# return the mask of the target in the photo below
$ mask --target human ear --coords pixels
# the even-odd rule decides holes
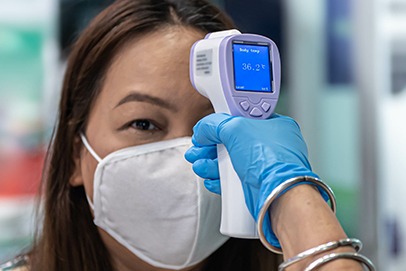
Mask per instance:
[[[81,166],[81,155],[82,143],[79,137],[77,135],[74,140],[73,153],[74,165],[74,169],[71,177],[69,182],[71,186],[75,187],[80,186],[84,184]]]

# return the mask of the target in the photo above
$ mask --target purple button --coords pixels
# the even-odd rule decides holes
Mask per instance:
[[[261,108],[266,112],[268,112],[271,106],[269,103],[265,102],[264,101],[261,105]]]
[[[240,101],[240,106],[241,106],[243,110],[247,111],[250,107],[250,104],[246,101],[242,101],[241,103]]]
[[[254,107],[250,112],[249,114],[254,117],[261,117],[263,114],[261,110],[256,107]]]

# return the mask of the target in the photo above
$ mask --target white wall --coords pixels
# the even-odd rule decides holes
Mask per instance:
[[[402,91],[395,93],[391,91],[393,87],[392,73],[396,72],[393,65],[396,59],[406,59],[406,1],[378,1],[379,8],[378,19],[380,23],[376,30],[383,58],[379,58],[376,64],[380,69],[380,75],[385,85],[384,89],[377,89],[378,97],[378,110],[377,125],[378,129],[377,146],[380,159],[377,164],[378,172],[378,199],[381,206],[379,216],[380,229],[378,242],[382,243],[380,248],[381,256],[381,268],[390,271],[402,271],[406,269],[406,210],[404,203],[406,192],[406,178],[405,174],[406,162],[406,82],[403,86]],[[406,63],[402,63],[403,68],[398,66],[398,70],[406,79]],[[396,252],[393,250],[397,247]]]
[[[406,107],[406,89],[399,93],[392,93],[392,58],[394,41],[402,43],[401,48],[406,48],[406,1],[402,0],[395,1],[389,0],[360,0],[355,2],[355,13],[357,37],[357,70],[358,86],[360,91],[362,150],[362,208],[360,230],[361,236],[367,240],[366,249],[376,262],[378,270],[401,271],[406,270],[406,211],[403,204],[406,192],[405,178],[403,171],[406,167],[406,131],[405,127]],[[406,49],[395,57],[406,57]],[[406,78],[406,71],[402,76]]]

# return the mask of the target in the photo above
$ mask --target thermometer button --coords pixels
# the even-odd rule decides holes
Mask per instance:
[[[261,110],[256,107],[254,107],[250,112],[249,114],[254,117],[261,117],[263,114]]]
[[[239,103],[241,107],[244,111],[248,111],[250,107],[250,106],[249,102],[245,101],[243,101]]]
[[[264,101],[261,105],[261,108],[265,111],[263,112],[268,112],[271,107],[271,105],[269,103],[265,102]]]

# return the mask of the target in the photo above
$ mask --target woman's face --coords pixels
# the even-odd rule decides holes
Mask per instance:
[[[111,153],[122,148],[179,137],[191,135],[193,127],[200,118],[213,112],[210,102],[193,89],[189,79],[189,54],[192,44],[197,40],[203,38],[204,34],[192,29],[177,27],[172,27],[148,34],[130,42],[117,54],[108,70],[100,93],[91,109],[85,133],[90,144],[97,154],[102,158]],[[93,177],[98,163],[82,145],[80,155],[76,160],[76,171],[70,182],[75,186],[84,185],[87,195],[93,200]],[[137,270],[142,270],[133,255],[100,229],[103,238],[117,265],[124,265],[118,270],[124,270],[126,265],[130,270],[133,263],[137,263]],[[144,270],[158,270],[148,267]]]

